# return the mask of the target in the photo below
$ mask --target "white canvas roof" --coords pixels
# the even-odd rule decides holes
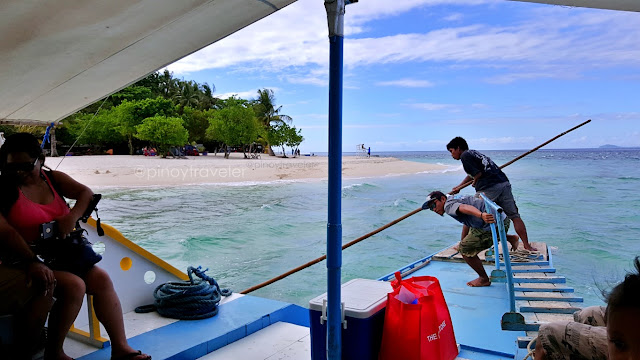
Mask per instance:
[[[150,73],[225,37],[230,34],[288,5],[296,0],[57,0],[43,1],[3,0],[0,4],[0,101],[0,123],[47,123],[58,120],[144,77]]]
[[[550,4],[568,6],[581,7],[605,9],[625,11],[633,11],[637,12],[640,11],[640,0],[515,0],[518,1],[539,3]]]

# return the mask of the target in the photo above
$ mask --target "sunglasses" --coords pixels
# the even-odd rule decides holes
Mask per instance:
[[[434,200],[428,204],[428,209],[432,211],[434,211],[436,207],[436,200]]]
[[[29,162],[11,163],[6,163],[4,171],[14,173],[19,171],[28,172],[32,171],[35,167],[36,164],[38,160],[38,158],[36,158],[33,163]]]

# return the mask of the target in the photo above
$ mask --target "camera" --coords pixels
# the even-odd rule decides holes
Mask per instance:
[[[40,239],[43,240],[50,240],[48,239],[56,238],[58,234],[58,224],[55,220],[50,222],[41,224],[40,227]]]

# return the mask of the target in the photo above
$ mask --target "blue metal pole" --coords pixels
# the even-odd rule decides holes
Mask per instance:
[[[490,211],[496,220],[496,224],[491,224],[495,248],[496,267],[499,265],[499,251],[497,245],[496,235],[498,236],[502,245],[507,284],[509,294],[510,312],[515,312],[515,307],[514,284],[509,252],[506,236],[506,231],[501,215],[503,210],[496,204],[483,194],[480,194],[485,203],[485,208]]]
[[[344,0],[336,0],[332,1],[325,1],[329,26],[330,53],[329,66],[329,122],[328,191],[327,257],[326,261],[327,271],[327,359],[341,359],[342,340],[341,335],[342,328],[341,309],[341,288],[342,242],[341,208],[342,172],[342,93],[343,71],[343,32]]]

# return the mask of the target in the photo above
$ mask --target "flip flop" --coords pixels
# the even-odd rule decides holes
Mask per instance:
[[[111,360],[131,360],[135,359],[135,357],[143,355],[143,354],[140,349],[136,352],[127,354],[117,357],[112,357]],[[144,358],[140,360],[151,360],[151,356],[149,355],[148,355]]]

